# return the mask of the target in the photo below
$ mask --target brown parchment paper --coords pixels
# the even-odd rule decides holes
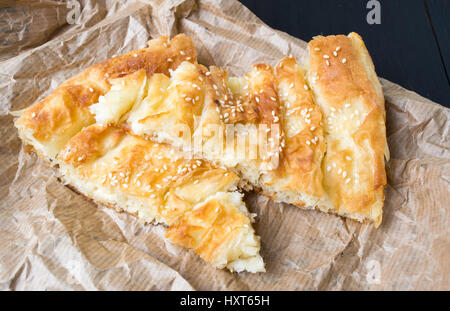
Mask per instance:
[[[10,112],[27,107],[45,96],[66,79],[93,64],[130,50],[145,47],[148,40],[159,35],[174,35],[182,31],[194,39],[201,64],[223,66],[233,74],[243,74],[256,62],[266,62],[273,65],[284,56],[291,53],[300,61],[305,55],[305,42],[268,27],[240,3],[234,0],[112,1],[81,1],[81,14],[76,24],[68,24],[66,18],[70,11],[62,1],[20,1],[0,6],[0,197],[0,289],[5,290],[417,290],[450,290],[450,169],[449,110],[399,86],[382,79],[387,111],[387,129],[391,158],[387,165],[388,180],[382,225],[377,230],[373,226],[273,202],[260,195],[250,193],[245,197],[249,209],[258,215],[255,228],[262,241],[261,253],[265,260],[267,272],[258,274],[243,273],[235,274],[212,268],[191,252],[164,240],[164,226],[145,225],[135,218],[92,203],[57,181],[55,171],[36,157],[25,152],[15,130]]]

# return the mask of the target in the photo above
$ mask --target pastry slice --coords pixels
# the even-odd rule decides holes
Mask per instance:
[[[159,74],[146,81],[148,92],[141,101],[136,101],[129,112],[115,118],[126,122],[133,133],[156,141],[169,143],[179,149],[233,170],[251,186],[274,199],[306,208],[315,208],[361,221],[370,220],[378,226],[381,221],[386,179],[384,167],[384,155],[387,150],[385,127],[383,94],[370,57],[360,37],[354,33],[347,36],[319,37],[310,42],[310,58],[308,71],[304,70],[292,57],[284,58],[275,68],[264,64],[254,65],[250,73],[242,77],[228,77],[226,72],[216,67],[207,68],[197,63],[184,62],[169,75]],[[106,119],[92,110],[98,123],[114,123],[114,118]],[[107,101],[98,104],[105,108],[115,103]]]
[[[324,186],[328,197],[321,204],[321,208],[325,210],[334,210],[340,215],[352,218],[361,221],[367,219],[374,222],[377,227],[381,222],[384,197],[384,188],[386,184],[386,178],[384,158],[389,159],[389,153],[386,138],[384,96],[370,56],[360,36],[355,33],[351,33],[347,36],[341,35],[337,36],[315,37],[308,45],[310,55],[308,76],[314,91],[316,101],[324,115],[323,122],[327,146],[326,155],[323,162]]]
[[[204,161],[186,158],[172,147],[128,134],[124,129],[105,125],[94,124],[84,129],[73,137],[59,153],[56,159],[63,180],[71,187],[98,203],[104,204],[135,215],[146,222],[162,223],[168,226],[167,236],[172,242],[191,249],[203,259],[217,268],[227,268],[231,271],[265,272],[263,260],[259,254],[260,242],[251,225],[254,215],[248,212],[242,200],[242,194],[236,190],[240,180],[235,173],[220,168],[216,168]]]
[[[147,48],[131,52],[105,61],[89,68],[60,85],[48,96],[34,105],[24,110],[20,117],[16,120],[15,124],[19,131],[20,138],[29,145],[43,158],[51,162],[67,141],[84,127],[95,123],[95,119],[89,110],[90,106],[98,102],[101,96],[117,87],[110,81],[114,80],[118,83],[126,83],[120,77],[127,75],[129,82],[121,86],[128,90],[129,95],[115,100],[119,107],[114,108],[121,112],[126,111],[131,103],[136,102],[139,91],[135,89],[135,85],[141,85],[146,78],[151,76],[155,73],[169,74],[169,70],[175,69],[183,61],[189,61],[196,62],[196,52],[192,40],[181,33],[170,40],[164,36],[150,41]]]

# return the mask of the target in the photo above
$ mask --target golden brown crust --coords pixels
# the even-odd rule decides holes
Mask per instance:
[[[325,116],[325,125],[327,144],[327,152],[324,163],[325,186],[328,193],[338,214],[347,215],[353,218],[369,218],[378,225],[381,221],[382,209],[384,197],[383,190],[386,183],[386,177],[384,165],[384,154],[387,147],[385,131],[384,102],[380,85],[376,77],[370,57],[360,37],[353,33],[348,36],[339,36],[317,37],[309,43],[310,59],[310,76],[317,100]]]

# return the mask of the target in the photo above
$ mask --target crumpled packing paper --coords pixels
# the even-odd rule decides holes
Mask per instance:
[[[261,254],[265,260],[267,272],[258,274],[244,273],[236,274],[212,268],[192,252],[171,243],[164,238],[165,227],[146,225],[132,216],[96,205],[58,182],[55,170],[34,155],[26,153],[17,135],[10,112],[24,108],[45,97],[63,81],[90,66],[118,54],[145,47],[148,40],[161,35],[174,35],[183,31],[195,41],[201,64],[223,66],[232,74],[240,75],[250,70],[251,63],[265,62],[273,65],[284,56],[292,53],[301,62],[306,55],[306,43],[267,26],[240,3],[234,0],[112,1],[79,1],[81,10],[76,23],[68,24],[67,17],[73,9],[58,1],[43,0],[37,2],[21,1],[0,6],[0,130],[0,196],[0,289],[5,290],[417,290],[450,290],[450,169],[449,110],[391,82],[381,79],[386,100],[387,132],[391,158],[387,165],[388,182],[382,225],[376,230],[374,226],[312,211],[305,211],[290,205],[275,203],[263,196],[253,193],[246,194],[247,207],[258,215],[254,226],[262,241]]]

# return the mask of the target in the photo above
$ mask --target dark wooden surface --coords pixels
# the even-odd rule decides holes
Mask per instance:
[[[354,31],[362,36],[373,59],[378,75],[445,106],[450,107],[450,84],[448,75],[450,71],[450,0],[378,0],[381,4],[381,24],[368,25],[366,18],[369,11],[366,7],[368,0],[239,0],[268,25],[309,42],[314,35],[345,34]]]

